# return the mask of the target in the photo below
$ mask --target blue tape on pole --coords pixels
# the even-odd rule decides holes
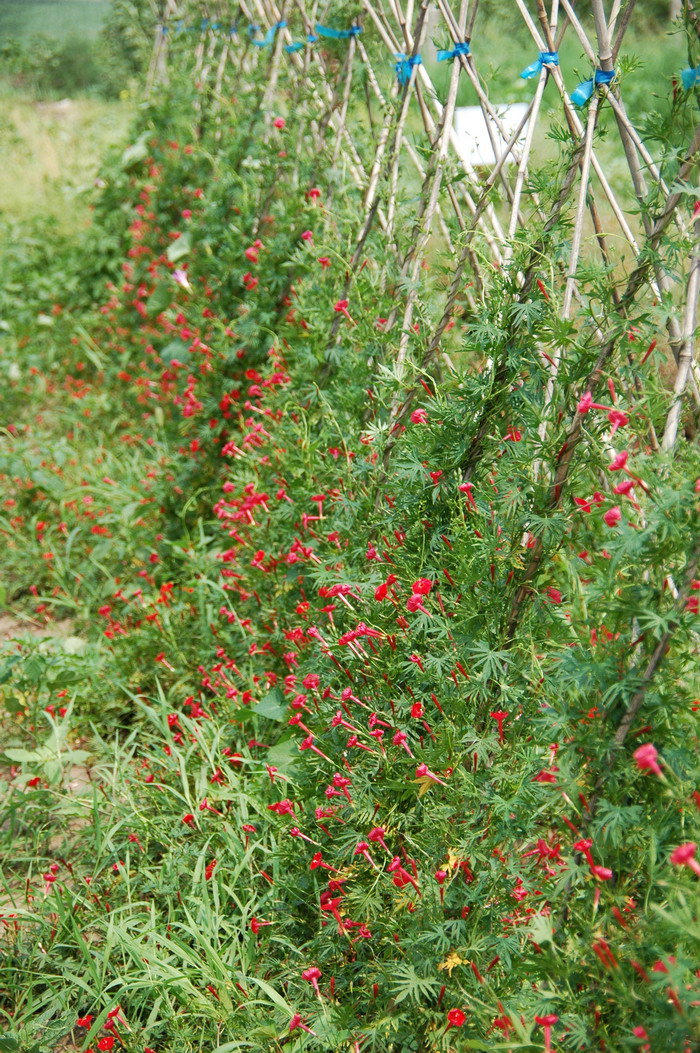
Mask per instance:
[[[690,68],[686,69],[681,72],[681,77],[683,88],[687,91],[691,89],[695,84],[700,83],[700,67]]]
[[[461,55],[467,56],[467,55],[471,54],[469,42],[457,42],[451,50],[441,49],[437,51],[437,61],[440,62],[454,59]]]
[[[594,91],[594,87],[600,84],[610,84],[616,75],[616,70],[607,71],[595,70],[594,77],[580,83],[575,90],[571,93],[570,98],[574,105],[581,107],[590,99]]]
[[[394,68],[400,85],[406,85],[410,79],[413,66],[420,65],[422,61],[420,53],[407,58],[404,53],[396,53],[397,61]]]
[[[361,26],[352,26],[348,29],[342,30],[337,30],[320,24],[316,24],[316,33],[320,36],[332,39],[346,39],[353,36],[356,36],[363,31]]]
[[[545,51],[540,53],[538,59],[523,70],[519,76],[523,79],[530,79],[538,75],[545,65],[559,65],[559,59],[558,52],[553,52]]]
[[[318,36],[314,34],[307,34],[306,42],[293,42],[285,46],[284,50],[288,53],[297,53],[305,47],[305,43],[312,44],[318,40]]]
[[[262,48],[270,46],[274,41],[277,31],[287,25],[286,21],[280,21],[269,28],[262,40],[254,40],[252,41],[254,45]]]

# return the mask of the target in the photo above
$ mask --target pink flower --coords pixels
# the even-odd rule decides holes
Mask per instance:
[[[419,424],[426,423],[428,419],[427,411],[421,408],[413,411],[410,418],[412,423]]]
[[[611,527],[615,526],[621,520],[621,510],[619,506],[613,506],[604,514],[603,518],[606,524]]]
[[[659,776],[662,776],[662,772],[657,760],[659,754],[653,744],[648,743],[640,746],[634,751],[633,756],[638,768],[643,771],[648,770]]]
[[[317,262],[325,269],[331,267],[331,261],[329,257],[323,256],[318,258]]]
[[[190,291],[191,287],[185,270],[180,268],[174,270],[172,274],[173,280],[183,288]]]
[[[284,118],[280,117],[276,117],[273,122],[274,127],[278,129],[283,129],[286,123]]]
[[[301,240],[311,243],[313,240],[313,231],[307,230],[301,233]]]
[[[308,197],[312,200],[318,200],[321,195],[321,190],[318,188],[311,188],[308,192]]]

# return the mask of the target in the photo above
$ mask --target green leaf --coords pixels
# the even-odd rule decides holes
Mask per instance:
[[[296,739],[290,737],[279,741],[268,750],[267,756],[267,760],[269,764],[279,769],[282,773],[287,774],[295,766],[299,759],[299,754],[298,745]]]
[[[189,358],[190,352],[187,344],[179,339],[175,339],[166,345],[160,353],[160,357],[169,365],[175,360],[184,363]]]
[[[148,138],[148,134],[146,133],[138,138],[136,142],[124,150],[121,160],[123,168],[128,168],[144,160],[148,155],[149,151],[147,143]]]
[[[19,748],[6,750],[4,754],[9,760],[21,763],[33,763],[45,760],[39,751],[32,751]]]
[[[286,709],[282,703],[281,695],[278,689],[273,688],[257,706],[253,710],[257,715],[262,716],[275,721],[283,721],[287,714]]]
[[[166,254],[170,262],[176,262],[185,256],[190,252],[191,246],[189,234],[185,232],[168,247]]]
[[[157,315],[170,306],[173,298],[173,288],[168,282],[160,282],[156,284],[153,292],[149,297],[147,301],[147,309],[150,315]]]

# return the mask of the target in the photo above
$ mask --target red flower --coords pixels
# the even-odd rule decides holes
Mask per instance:
[[[105,1036],[98,1041],[97,1046],[98,1050],[103,1051],[107,1051],[112,1050],[115,1044],[116,1040],[113,1036]]]
[[[448,1030],[452,1027],[462,1027],[466,1020],[466,1013],[462,1010],[458,1008],[453,1008],[447,1012]]]

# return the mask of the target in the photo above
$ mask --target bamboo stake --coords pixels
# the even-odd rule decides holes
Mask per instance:
[[[662,451],[669,452],[675,444],[679,426],[683,395],[690,375],[693,362],[695,332],[697,325],[697,310],[700,293],[700,219],[695,223],[695,235],[696,239],[688,281],[683,330],[683,340],[674,387],[674,400],[667,417],[662,443]]]

